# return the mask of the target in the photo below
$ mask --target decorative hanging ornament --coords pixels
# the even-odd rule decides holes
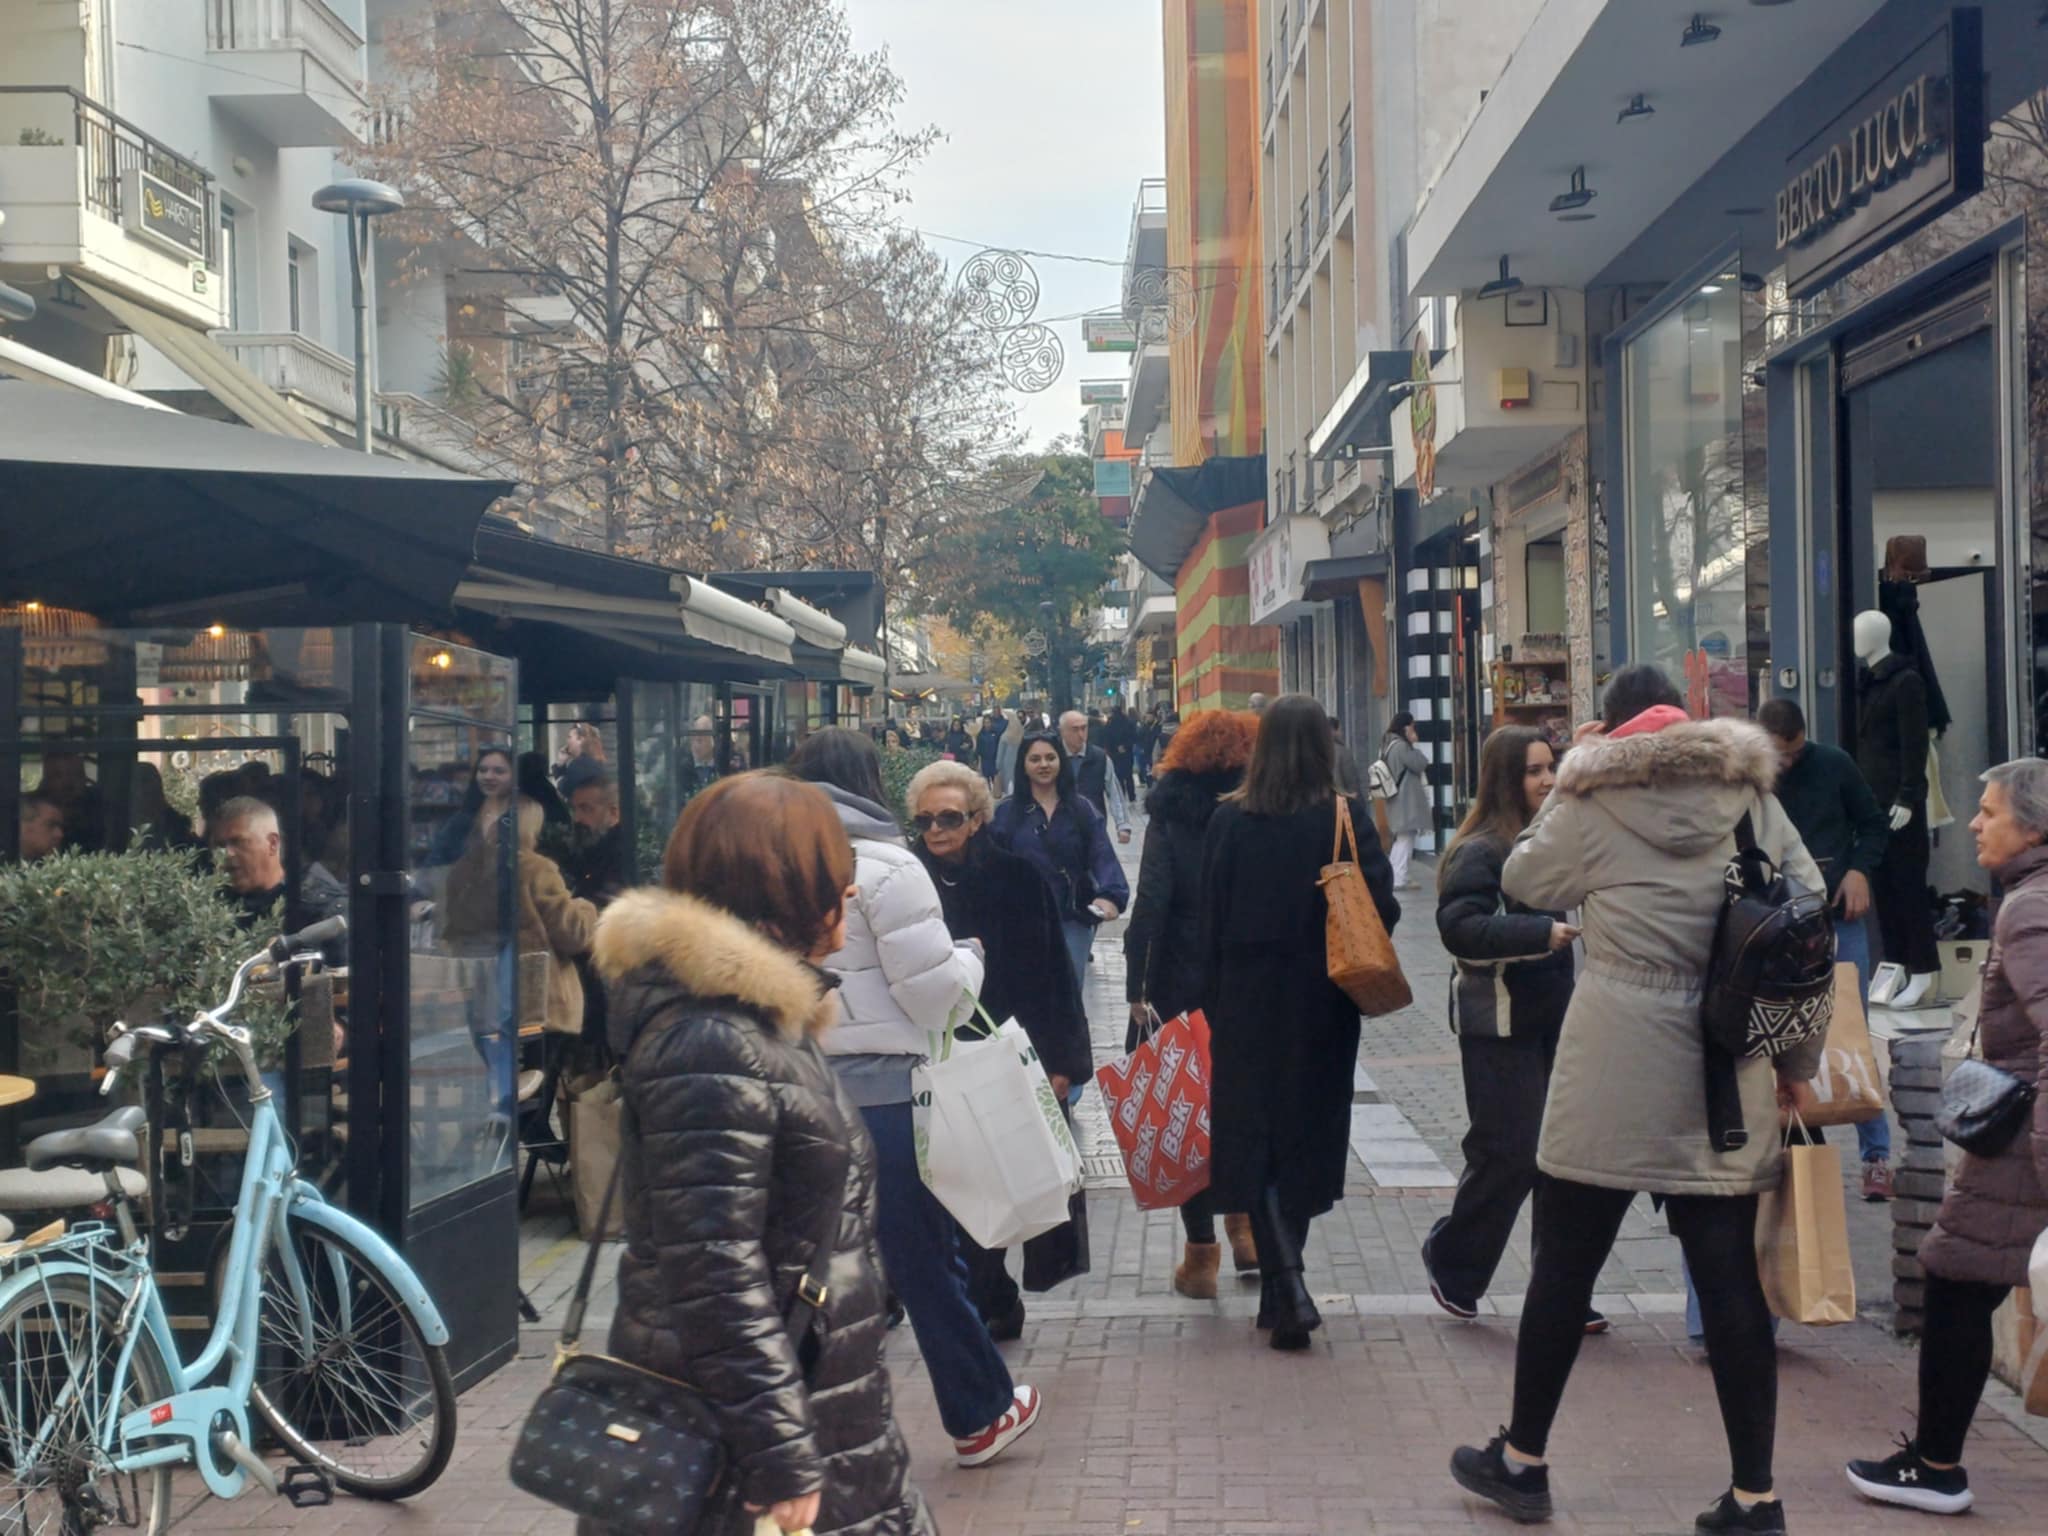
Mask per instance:
[[[960,272],[957,285],[966,302],[968,319],[985,330],[1002,331],[1027,321],[1036,308],[1040,294],[1038,277],[1030,264],[1020,253],[987,249],[970,258]]]
[[[1197,319],[1196,293],[1187,272],[1179,268],[1151,267],[1138,272],[1131,281],[1130,301],[1138,311],[1139,341],[1150,344],[1180,339],[1192,333]]]
[[[1046,390],[1060,377],[1064,366],[1064,348],[1057,335],[1049,327],[1034,323],[1014,328],[1005,335],[999,353],[999,365],[1009,386],[1021,392],[1036,393]]]

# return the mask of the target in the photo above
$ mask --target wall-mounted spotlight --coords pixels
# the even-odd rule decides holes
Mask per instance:
[[[1510,257],[1504,253],[1499,260],[1499,276],[1486,284],[1478,292],[1478,298],[1485,299],[1504,296],[1519,291],[1524,286],[1522,278],[1510,274]]]
[[[1646,119],[1655,115],[1656,109],[1647,103],[1644,93],[1635,93],[1628,104],[1622,109],[1617,118],[1617,123],[1621,124]]]
[[[1701,14],[1696,12],[1681,38],[1681,47],[1694,47],[1713,43],[1721,37],[1721,29],[1717,25],[1707,22]]]
[[[1595,216],[1582,212],[1598,194],[1586,186],[1584,165],[1580,165],[1572,172],[1569,190],[1553,198],[1549,205],[1550,211],[1563,217],[1568,221],[1589,219]]]

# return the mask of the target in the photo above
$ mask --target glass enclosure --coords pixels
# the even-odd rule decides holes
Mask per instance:
[[[1747,714],[1747,565],[1742,360],[1742,298],[1739,265],[1732,261],[1623,347],[1626,395],[1630,659],[1657,664],[1684,689],[1694,715]]]
[[[516,779],[516,663],[446,642],[415,636],[411,645],[412,707],[407,721],[408,849],[411,865],[409,1204],[414,1211],[511,1166],[517,1146],[515,1079],[520,1040],[530,1026],[537,1037],[541,1024],[523,1015],[544,1005],[545,986],[521,987],[516,932],[518,836],[513,808]]]

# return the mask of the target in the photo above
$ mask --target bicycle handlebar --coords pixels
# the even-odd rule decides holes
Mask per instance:
[[[201,1013],[180,1030],[159,1026],[129,1026],[117,1023],[103,1058],[107,1071],[100,1088],[102,1098],[111,1093],[123,1069],[131,1064],[141,1043],[168,1045],[179,1043],[181,1035],[188,1044],[211,1039],[228,1045],[235,1053],[252,1093],[264,1092],[249,1030],[225,1022],[240,1000],[245,981],[258,966],[266,964],[293,965],[319,961],[321,947],[347,933],[346,919],[337,915],[311,925],[294,934],[280,936],[237,966],[226,999],[213,1009]]]

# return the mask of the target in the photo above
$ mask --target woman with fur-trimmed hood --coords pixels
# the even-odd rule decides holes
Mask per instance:
[[[1518,1341],[1513,1420],[1500,1438],[1453,1456],[1453,1476],[1519,1519],[1547,1518],[1551,1505],[1542,1455],[1582,1334],[1596,1279],[1636,1191],[1657,1196],[1699,1289],[1709,1354],[1732,1458],[1731,1488],[1698,1519],[1698,1531],[1783,1532],[1785,1519],[1771,1485],[1776,1389],[1775,1347],[1753,1248],[1759,1195],[1781,1180],[1780,1080],[1811,1077],[1821,1042],[1778,1058],[1736,1064],[1747,1146],[1725,1154],[1710,1144],[1700,1003],[1739,820],[1750,817],[1756,842],[1795,884],[1820,892],[1824,880],[1772,792],[1779,762],[1769,735],[1747,720],[1690,721],[1669,681],[1653,666],[1621,670],[1608,684],[1603,721],[1564,758],[1553,795],[1517,840],[1501,874],[1506,898],[1540,910],[1580,909],[1586,960],[1564,1018],[1539,1139],[1531,1279]]]
[[[729,1462],[702,1530],[708,1536],[750,1536],[763,1510],[783,1530],[870,1536],[923,1536],[934,1527],[914,1486],[881,1355],[887,1327],[887,1293],[876,1248],[876,1150],[816,1040],[840,1015],[834,980],[818,966],[841,945],[855,857],[824,791],[779,775],[752,773],[722,779],[689,803],[664,853],[663,887],[621,895],[599,919],[594,960],[608,987],[607,1031],[621,1065],[625,1121],[621,1149],[625,1239],[609,1353],[695,1389],[714,1409]],[[799,1307],[796,1289],[818,1259],[819,1231],[835,1229],[821,1308]],[[605,1528],[585,1519],[580,1536],[601,1536]]]

